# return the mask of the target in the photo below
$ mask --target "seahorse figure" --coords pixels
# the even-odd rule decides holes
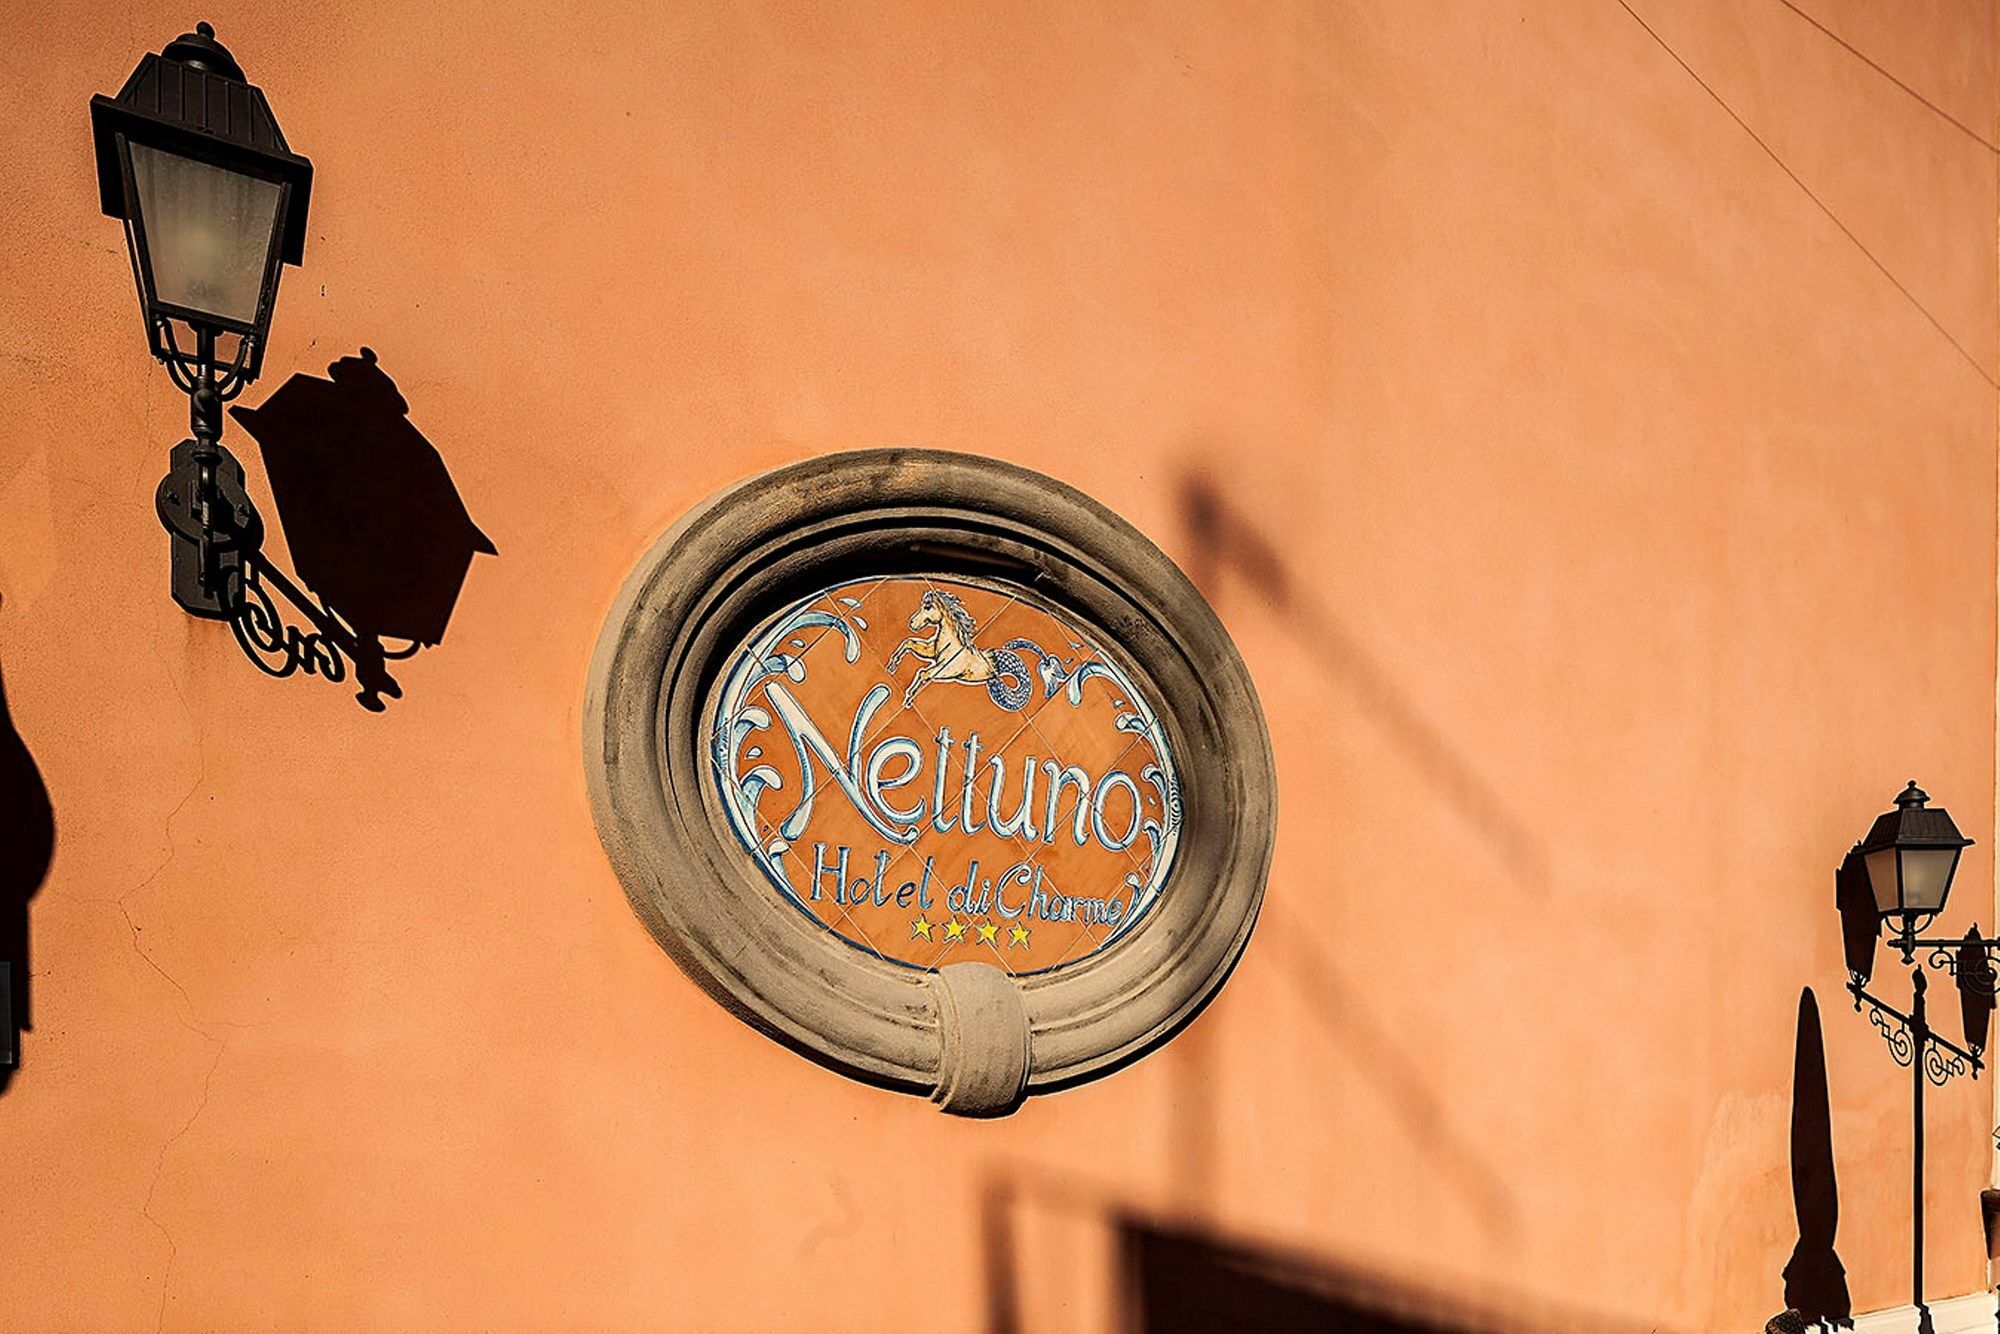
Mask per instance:
[[[923,687],[934,682],[984,684],[993,703],[1008,711],[1020,711],[1033,695],[1033,678],[1019,652],[1031,651],[1047,665],[1051,660],[1044,650],[1031,640],[1016,638],[997,648],[985,649],[973,642],[978,626],[956,596],[937,588],[926,591],[908,623],[914,633],[900,644],[887,663],[892,674],[906,654],[924,661],[904,692],[903,702],[907,707]]]

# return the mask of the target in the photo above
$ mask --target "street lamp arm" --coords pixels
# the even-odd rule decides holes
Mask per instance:
[[[1858,983],[1850,981],[1846,987],[1854,997],[1856,1011],[1860,1010],[1864,1001],[1871,1007],[1870,1020],[1882,1033],[1899,1065],[1909,1065],[1916,1056],[1916,1035],[1920,1033],[1925,1046],[1941,1047],[1959,1059],[1955,1063],[1940,1055],[1936,1058],[1946,1072],[1943,1076],[1933,1074],[1933,1082],[1941,1084],[1952,1075],[1965,1073],[1968,1066],[1975,1079],[1984,1066],[1982,1057],[1942,1036],[1926,1022],[1920,1026],[1913,1017],[1875,996]],[[1926,1053],[1927,1066],[1932,1058]],[[1896,1021],[1893,1029],[1888,1020]]]
[[[1907,942],[1914,948],[1931,948],[1935,950],[1944,950],[1967,945],[1981,945],[1991,948],[2000,948],[2000,938],[1984,937],[1977,934],[1976,926],[1970,937],[1913,937]],[[1901,943],[1900,938],[1892,937],[1892,942]]]
[[[1960,991],[1990,999],[2000,995],[2000,975],[1991,964],[1976,956],[1968,963],[1959,953],[1968,943],[1982,948],[1981,952],[1996,945],[1993,941],[1976,938],[1972,940],[1944,941],[1920,940],[1917,945],[1931,947],[1925,959],[1926,966],[1943,971],[1954,979]]]
[[[156,495],[156,511],[185,559],[176,560],[177,598],[186,607],[200,606],[202,615],[227,622],[244,654],[265,674],[284,678],[300,671],[337,683],[345,680],[351,663],[359,701],[372,712],[383,710],[382,696],[401,697],[401,688],[383,664],[386,660],[411,656],[417,645],[391,650],[374,637],[358,633],[272,562],[263,549],[263,524],[245,487],[242,466],[219,441],[188,440],[174,450],[172,468]],[[271,592],[275,591],[311,628],[288,624]]]

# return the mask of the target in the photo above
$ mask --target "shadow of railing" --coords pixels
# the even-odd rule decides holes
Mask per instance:
[[[1509,812],[1499,797],[1451,747],[1339,620],[1293,577],[1276,541],[1265,535],[1252,511],[1232,504],[1207,476],[1190,470],[1180,480],[1180,509],[1190,578],[1214,601],[1225,606],[1224,587],[1241,589],[1279,617],[1302,644],[1305,659],[1346,687],[1380,719],[1474,827],[1484,832],[1521,887],[1539,895],[1546,867],[1540,844]],[[1398,1037],[1368,1015],[1364,997],[1346,984],[1330,954],[1310,943],[1318,934],[1286,922],[1283,895],[1267,899],[1262,944],[1293,981],[1313,1018],[1350,1050],[1399,1115],[1408,1134],[1424,1147],[1448,1189],[1461,1199],[1490,1241],[1504,1244],[1518,1218],[1504,1180],[1478,1149],[1453,1131],[1447,1105]],[[1215,1136],[1212,1077],[1200,1067],[1204,1047],[1183,1037],[1187,1050],[1177,1058],[1180,1083],[1173,1160],[1206,1170]],[[1182,1184],[1203,1189],[1205,1179]]]
[[[1324,1330],[1355,1334],[1548,1334],[1587,1329],[1602,1334],[1630,1334],[1662,1327],[1553,1302],[1486,1281],[1475,1291],[1449,1290],[1433,1281],[1212,1228],[1138,1204],[1075,1178],[1019,1169],[989,1175],[981,1192],[979,1226],[985,1281],[987,1334],[1030,1334],[1059,1329],[1075,1334],[1204,1334],[1225,1330]]]
[[[1310,942],[1317,933],[1298,923],[1278,920],[1268,935],[1269,947],[1318,1022],[1325,1029],[1337,1035],[1401,1119],[1403,1129],[1422,1149],[1435,1177],[1462,1202],[1490,1241],[1502,1242],[1512,1234],[1518,1211],[1505,1181],[1479,1149],[1454,1131],[1446,1100],[1436,1092],[1409,1043],[1372,1016],[1364,994],[1348,985],[1326,953]]]
[[[1441,795],[1483,836],[1520,887],[1537,896],[1544,890],[1548,861],[1538,836],[1514,815],[1500,793],[1474,769],[1328,606],[1305,591],[1309,586],[1294,578],[1280,548],[1247,508],[1234,505],[1207,475],[1191,470],[1180,478],[1179,510],[1188,549],[1188,576],[1214,600],[1224,572],[1234,575],[1308,648],[1307,660],[1348,689],[1404,749]]]

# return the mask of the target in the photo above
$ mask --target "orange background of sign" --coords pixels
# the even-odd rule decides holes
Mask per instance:
[[[971,1330],[1073,1312],[1094,1241],[998,1241],[1021,1202],[1057,1197],[1096,1217],[1161,1217],[1533,1323],[1550,1302],[1591,1313],[1543,1327],[1746,1331],[1777,1309],[1796,1229],[1787,1167],[1799,990],[1820,997],[1840,1182],[1838,1247],[1859,1310],[1907,1301],[1909,1078],[1845,1001],[1831,880],[1840,856],[1912,776],[1973,836],[1942,930],[1993,924],[1995,341],[1995,7],[1961,0],[1799,0],[1799,6],[1975,134],[1970,136],[1777,2],[1628,0],[1800,178],[1790,178],[1616,0],[1443,5],[1394,0],[1165,0],[1150,4],[406,4],[16,0],[0,55],[0,656],[8,708],[55,805],[55,861],[33,905],[34,1027],[1,1108],[0,1325],[27,1330],[432,1329]],[[1114,1076],[977,1125],[842,1078],[749,1031],[681,973],[634,916],[594,832],[578,758],[586,666],[621,579],[677,515],[745,475],[824,451],[905,442],[972,450],[1047,471],[1117,509],[1195,577],[1243,649],[1271,724],[1281,795],[1276,861],[1258,929],[1220,998],[1167,1047]],[[99,213],[85,106],[197,17],[212,20],[318,171],[304,268],[286,272],[260,401],[287,377],[373,346],[500,556],[476,560],[443,644],[402,665],[405,698],[377,717],[325,682],[258,677],[223,630],[173,606],[152,495],[188,407],[147,356],[119,225]],[[1930,1094],[1928,1279],[1938,1295],[1984,1286],[1978,1203],[1994,1126],[1990,1076]],[[231,425],[261,503],[257,450]]]
[[[962,820],[967,738],[981,743],[970,803],[977,830],[940,833],[927,817],[916,842],[906,847],[885,840],[815,760],[816,797],[810,823],[777,856],[788,884],[823,925],[878,954],[927,969],[976,959],[1022,974],[1076,961],[1093,953],[1111,936],[1114,925],[1082,919],[1052,920],[1026,912],[1033,889],[1050,897],[1133,902],[1125,877],[1150,878],[1153,855],[1143,832],[1123,849],[1108,848],[1092,834],[1081,846],[1073,840],[1074,786],[1063,791],[1056,839],[1007,837],[990,830],[994,757],[1007,771],[998,809],[1011,820],[1020,806],[1023,768],[1051,760],[1081,768],[1095,781],[1115,770],[1129,775],[1142,807],[1108,801],[1104,817],[1115,842],[1131,820],[1165,821],[1158,790],[1142,773],[1156,759],[1150,744],[1115,724],[1130,709],[1123,690],[1101,677],[1085,680],[1078,705],[1046,692],[1033,653],[1021,654],[1028,700],[1015,712],[994,702],[985,683],[935,680],[902,703],[924,659],[906,655],[893,673],[888,664],[906,638],[930,636],[909,623],[929,591],[956,597],[978,628],[970,643],[989,652],[1017,638],[1030,639],[1074,667],[1105,656],[1088,636],[1022,596],[948,579],[894,578],[840,585],[812,600],[807,609],[861,622],[858,661],[847,663],[843,635],[826,626],[813,627],[775,646],[803,662],[804,680],[771,677],[748,691],[745,702],[758,705],[772,685],[791,693],[837,751],[844,751],[851,722],[870,687],[887,683],[893,691],[864,734],[862,753],[897,735],[918,741],[925,766],[916,779],[888,794],[902,808],[934,799],[938,735],[952,737],[944,804],[948,819]],[[762,753],[739,763],[776,766],[786,784],[763,797],[762,846],[785,844],[777,828],[799,798],[797,763],[782,722],[746,736]],[[1011,866],[1029,864],[1040,870],[1029,888],[1016,882],[1003,890],[1008,906],[1022,913],[958,911],[945,902],[948,887],[961,883],[974,863],[986,888]],[[833,869],[843,846],[851,850],[846,879],[876,879],[876,852],[887,849],[892,857],[865,903],[843,905],[835,899]],[[926,857],[935,865],[929,913],[876,900],[906,884],[923,887]],[[1030,812],[1034,829],[1044,830],[1048,775],[1038,771]]]

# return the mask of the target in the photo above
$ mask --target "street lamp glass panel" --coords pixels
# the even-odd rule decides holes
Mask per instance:
[[[282,188],[278,183],[135,142],[129,147],[134,189],[144,243],[142,261],[148,268],[157,300],[245,326],[255,322],[276,229]]]
[[[1960,849],[1905,848],[1901,850],[1903,906],[1908,911],[1934,913],[1942,910],[1960,854]]]
[[[1882,915],[1900,912],[1903,906],[1899,881],[1896,848],[1890,847],[1866,855],[1867,872],[1878,910]]]

